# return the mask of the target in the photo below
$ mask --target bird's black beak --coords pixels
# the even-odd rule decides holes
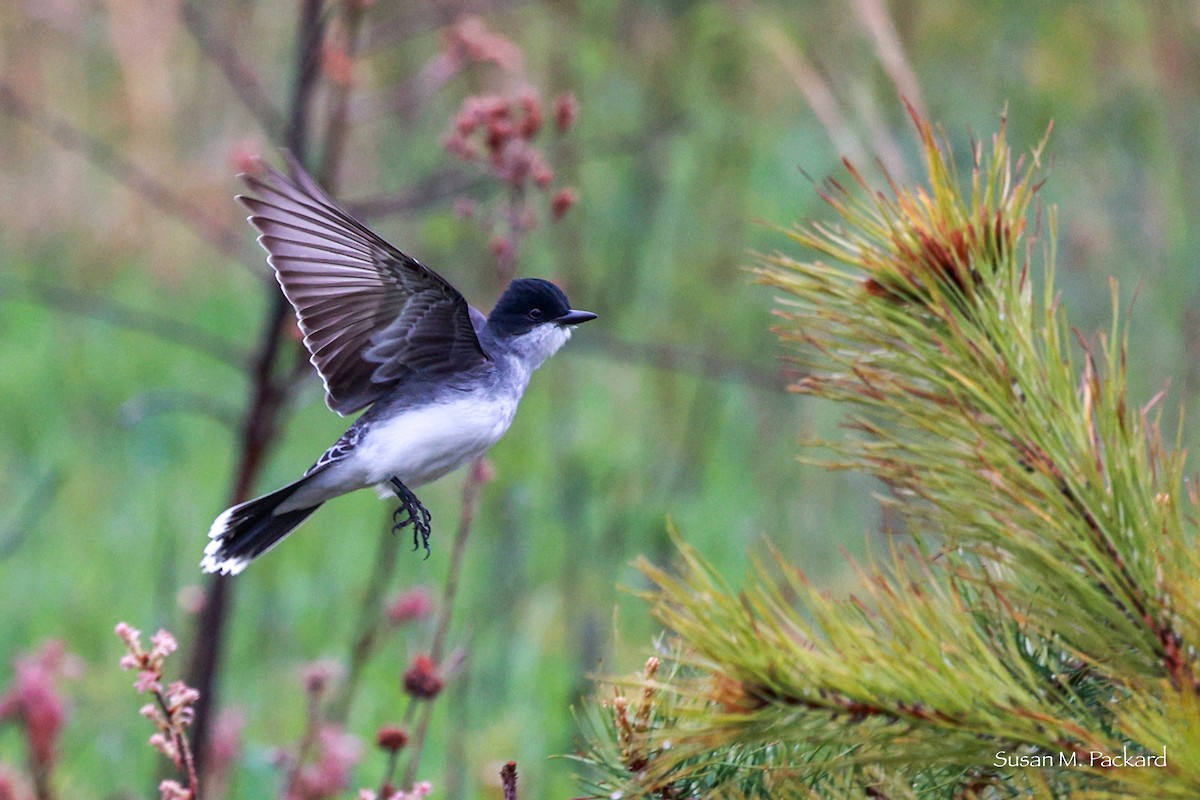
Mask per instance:
[[[570,326],[578,325],[597,318],[597,314],[587,311],[571,309],[565,314],[555,320],[559,325]]]

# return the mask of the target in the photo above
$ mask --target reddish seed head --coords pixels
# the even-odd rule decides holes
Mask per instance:
[[[194,584],[189,584],[180,588],[176,594],[176,602],[180,609],[189,614],[196,614],[203,610],[207,600],[207,596],[204,590],[201,586]]]
[[[557,192],[554,196],[551,202],[551,213],[553,218],[557,220],[562,218],[578,200],[578,196],[574,189],[566,187]]]
[[[424,618],[432,611],[433,601],[429,591],[426,587],[416,587],[397,595],[387,606],[386,613],[389,620],[395,624],[399,624]]]
[[[302,671],[302,681],[306,692],[310,694],[320,694],[341,674],[341,666],[336,662],[329,660],[318,660],[305,665]]]
[[[509,140],[513,138],[514,128],[513,123],[503,116],[493,116],[488,123],[485,141],[488,149],[494,152],[500,151]]]
[[[540,153],[535,152],[531,155],[530,162],[530,175],[533,181],[539,188],[544,189],[548,187],[553,181],[555,176],[553,169],[549,166],[541,156]]]
[[[490,246],[491,251],[496,258],[500,260],[506,260],[512,258],[514,251],[514,246],[512,241],[509,237],[503,236],[497,236],[492,239]]]
[[[151,643],[152,647],[150,655],[151,659],[162,659],[176,650],[178,646],[174,637],[168,630],[161,629],[151,636]]]
[[[496,471],[494,463],[489,459],[485,457],[477,460],[472,467],[471,480],[480,484],[486,484],[495,478]]]
[[[453,209],[455,216],[461,219],[470,219],[474,217],[476,212],[477,207],[475,201],[467,198],[459,198],[454,202]]]
[[[509,71],[516,71],[520,68],[522,60],[521,50],[508,39],[487,29],[482,19],[476,16],[466,16],[448,30],[445,39],[445,50],[461,60],[479,61],[489,61]]]
[[[409,695],[417,699],[431,699],[437,696],[444,687],[444,681],[438,673],[437,668],[432,659],[427,655],[422,654],[415,657],[403,677],[403,684],[406,691]]]
[[[523,117],[520,127],[520,134],[527,139],[531,139],[536,136],[542,126],[544,117],[539,99],[530,89],[522,93],[520,100],[523,113]]]
[[[460,160],[469,162],[475,160],[479,155],[478,149],[472,142],[463,136],[457,133],[450,133],[442,139],[442,144],[447,152]]]
[[[263,147],[255,137],[245,137],[234,141],[230,144],[227,153],[227,158],[235,172],[253,175],[261,175],[264,171],[264,163],[261,157]]]
[[[577,121],[579,110],[578,102],[573,93],[567,92],[557,97],[554,106],[555,125],[560,133],[566,133]]]
[[[326,43],[321,50],[321,65],[323,70],[333,83],[343,86],[350,86],[353,81],[353,61],[344,48]]]
[[[382,749],[391,752],[395,752],[401,749],[407,744],[408,738],[407,732],[403,728],[396,726],[384,726],[379,729],[376,737],[377,745]]]

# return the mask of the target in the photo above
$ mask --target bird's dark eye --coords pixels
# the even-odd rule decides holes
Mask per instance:
[[[539,308],[532,308],[528,313],[528,317],[533,320],[540,320],[543,316],[543,311]]]

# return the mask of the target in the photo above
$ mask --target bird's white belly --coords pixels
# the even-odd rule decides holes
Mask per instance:
[[[516,401],[505,399],[488,403],[469,398],[408,411],[394,419],[375,423],[367,432],[352,458],[364,485],[383,483],[395,477],[412,489],[435,480],[484,453],[503,436],[512,421],[516,408]]]
[[[516,410],[518,397],[505,397],[487,402],[465,397],[460,399],[405,411],[391,419],[377,421],[368,428],[351,453],[317,473],[276,511],[281,512],[314,505],[351,491],[376,485],[383,497],[395,494],[387,482],[394,476],[411,489],[433,481],[485,453],[508,429]]]

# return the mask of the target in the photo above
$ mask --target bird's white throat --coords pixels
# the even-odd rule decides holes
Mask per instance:
[[[520,358],[526,368],[531,372],[539,368],[548,358],[556,353],[570,338],[572,328],[557,324],[543,324],[522,335],[513,337],[508,344],[509,350]]]

